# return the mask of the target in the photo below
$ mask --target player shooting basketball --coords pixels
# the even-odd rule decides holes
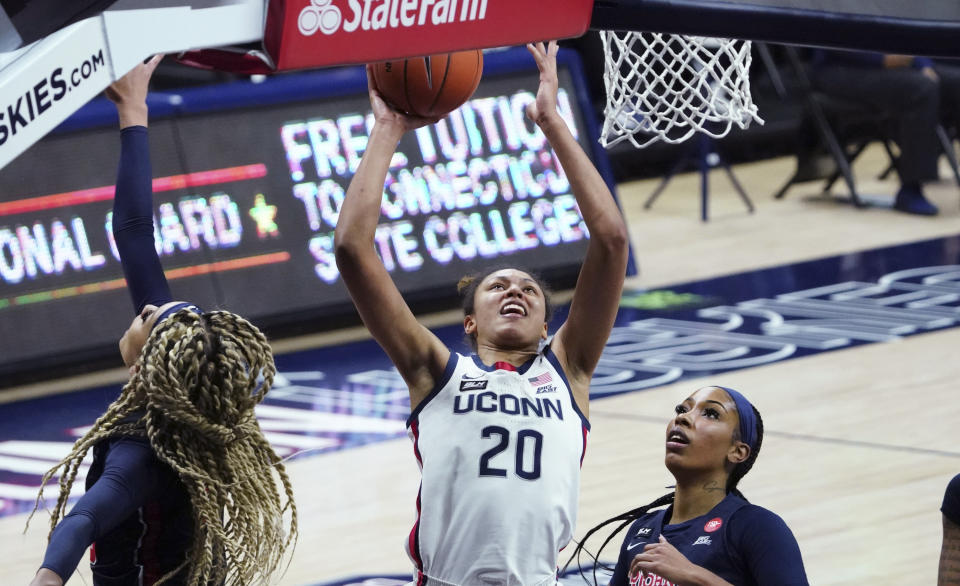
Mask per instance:
[[[555,584],[558,552],[571,538],[577,508],[580,463],[586,445],[589,383],[615,319],[627,263],[628,237],[625,224],[608,188],[555,109],[558,86],[555,43],[527,45],[540,70],[540,87],[527,113],[548,138],[566,172],[591,237],[567,319],[548,343],[548,300],[543,285],[529,273],[511,268],[487,272],[466,283],[464,329],[477,351],[471,357],[452,352],[430,331],[417,322],[375,251],[374,242],[387,170],[398,142],[405,132],[432,121],[406,115],[386,105],[371,80],[369,93],[376,120],[363,158],[348,190],[336,230],[336,257],[340,271],[363,321],[408,384],[412,413],[407,424],[422,471],[418,520],[407,540],[407,550],[416,567],[415,584]]]
[[[590,530],[574,551],[571,560],[576,559],[593,533],[610,523],[621,522],[600,547],[596,559],[610,540],[630,523],[610,585],[663,584],[725,586],[807,586],[807,581],[799,547],[792,533],[780,517],[768,510],[747,502],[736,486],[752,467],[759,453],[763,438],[763,422],[757,409],[739,392],[725,387],[708,386],[698,390],[675,407],[675,415],[667,424],[665,465],[676,480],[675,491],[647,505],[611,518]],[[669,504],[665,510],[649,511]]]
[[[203,312],[194,305],[173,300],[155,248],[146,98],[149,80],[160,56],[140,65],[110,87],[106,95],[117,105],[121,128],[121,153],[113,215],[115,240],[137,316],[120,341],[121,354],[132,375],[119,397],[75,445],[69,455],[43,477],[43,484],[59,473],[60,493],[51,518],[52,529],[44,560],[31,586],[60,586],[71,576],[87,547],[96,542],[91,566],[95,586],[143,586],[166,583],[196,586],[261,583],[276,569],[297,534],[297,517],[290,484],[280,460],[263,436],[253,412],[271,386],[275,370],[271,349],[262,332],[240,316],[226,311]],[[82,459],[92,447],[95,456],[86,480],[87,492],[61,521]],[[286,499],[282,498],[272,471],[277,471]],[[290,526],[285,529],[282,516],[290,510]]]

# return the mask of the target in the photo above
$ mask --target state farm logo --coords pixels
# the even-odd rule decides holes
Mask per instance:
[[[332,35],[341,29],[345,32],[406,28],[428,25],[437,26],[453,23],[486,20],[488,0],[464,0],[462,4],[455,0],[346,0],[348,16],[345,21],[340,8],[334,5],[332,0],[310,0],[309,4],[303,8],[298,17],[298,29],[303,36],[311,36],[319,30],[326,35]]]
[[[340,9],[332,5],[332,0],[311,0],[311,4],[304,8],[301,12],[298,19],[298,27],[301,33],[306,36],[312,36],[318,29],[327,35],[333,34],[340,26],[342,19]]]

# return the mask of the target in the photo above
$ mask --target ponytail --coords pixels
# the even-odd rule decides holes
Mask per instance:
[[[675,493],[669,493],[646,505],[607,519],[589,530],[583,537],[562,569],[561,574],[565,572],[571,563],[576,559],[581,576],[586,577],[583,573],[583,568],[580,562],[580,552],[585,551],[594,559],[592,576],[594,586],[597,586],[596,570],[600,563],[599,559],[603,550],[613,538],[629,525],[642,516],[648,513],[651,509],[655,509],[672,504],[674,500]],[[585,547],[587,542],[597,531],[614,522],[620,522],[616,529],[608,536],[597,551],[596,555],[591,554]]]

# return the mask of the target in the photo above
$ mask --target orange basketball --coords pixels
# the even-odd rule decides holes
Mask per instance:
[[[373,68],[374,82],[382,97],[398,109],[407,113],[423,117],[437,117],[445,115],[463,104],[471,97],[478,86],[483,70],[483,56],[480,50],[464,51],[403,60],[388,61],[375,64]]]

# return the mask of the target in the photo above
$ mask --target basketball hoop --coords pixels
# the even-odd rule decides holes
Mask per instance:
[[[750,42],[746,41],[658,33],[601,31],[606,60],[604,78],[607,95],[605,118],[599,143],[608,148],[627,139],[638,149],[660,140],[670,143],[682,142],[698,131],[715,138],[724,137],[734,125],[745,129],[752,120],[763,123],[751,98],[748,73],[751,61]]]

